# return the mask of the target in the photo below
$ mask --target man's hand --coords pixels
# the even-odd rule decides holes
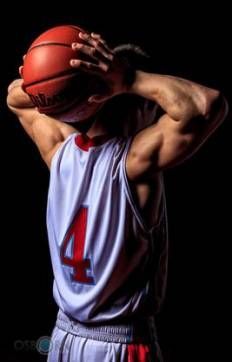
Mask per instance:
[[[128,72],[131,71],[126,60],[121,58],[113,52],[99,34],[91,33],[92,34],[84,33],[80,33],[79,37],[85,41],[85,43],[73,43],[72,48],[77,51],[77,55],[80,52],[88,57],[89,61],[79,58],[73,59],[69,62],[73,67],[95,75],[102,79],[107,87],[107,91],[102,94],[93,95],[89,98],[89,102],[102,102],[109,98],[122,93],[127,92],[128,88],[127,78],[128,80]]]

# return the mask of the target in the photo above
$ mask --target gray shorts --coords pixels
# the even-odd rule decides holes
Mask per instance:
[[[152,320],[140,321],[139,323],[96,326],[87,326],[71,319],[61,311],[59,311],[55,327],[52,334],[51,340],[50,351],[48,357],[48,362],[161,362],[163,361],[158,343],[154,324]]]

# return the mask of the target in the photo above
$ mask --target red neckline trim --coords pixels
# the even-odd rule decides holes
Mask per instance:
[[[88,148],[99,146],[103,144],[112,137],[108,135],[93,136],[95,137],[90,138],[88,135],[84,134],[80,134],[75,137],[75,142],[78,147],[85,151],[87,151],[90,149]]]

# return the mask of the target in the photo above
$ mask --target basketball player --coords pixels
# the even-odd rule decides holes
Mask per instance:
[[[105,85],[98,94],[91,94],[67,115],[60,117],[62,121],[77,121],[71,125],[39,113],[33,106],[28,96],[22,90],[22,80],[16,80],[9,87],[8,106],[16,115],[26,131],[36,144],[43,159],[50,169],[50,185],[48,194],[47,223],[49,242],[54,275],[54,297],[59,308],[58,318],[52,336],[51,349],[48,358],[49,362],[61,361],[66,362],[161,361],[162,357],[157,340],[154,317],[159,310],[164,296],[167,273],[167,257],[168,251],[165,200],[162,173],[167,167],[173,167],[191,156],[221,124],[227,113],[227,103],[219,91],[176,77],[151,73],[133,68],[118,51],[112,51],[98,34],[81,33],[85,44],[72,44],[73,49],[77,49],[93,59],[89,62],[78,59],[71,60],[72,66],[97,79]],[[134,105],[142,125],[135,116],[130,118],[133,130],[127,136],[121,131],[127,124],[120,116],[120,99],[125,95],[123,110],[130,108],[130,114],[134,114],[129,100],[134,97]]]

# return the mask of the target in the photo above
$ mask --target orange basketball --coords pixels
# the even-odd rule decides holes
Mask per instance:
[[[72,108],[75,104],[83,91],[83,79],[84,75],[70,66],[70,59],[77,57],[77,52],[71,49],[71,43],[76,42],[83,43],[83,40],[79,38],[79,33],[85,31],[77,26],[67,25],[54,27],[41,34],[31,45],[28,50],[24,60],[23,75],[23,89],[30,97],[33,103],[41,113],[52,114],[58,114]]]

